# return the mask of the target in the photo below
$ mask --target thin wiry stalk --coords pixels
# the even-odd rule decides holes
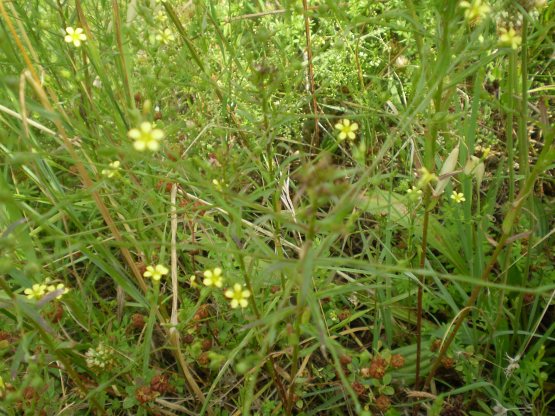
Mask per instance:
[[[310,86],[310,90],[312,98],[312,108],[314,115],[314,129],[311,146],[318,146],[319,138],[319,124],[318,107],[316,95],[316,90],[314,76],[313,55],[311,39],[310,20],[308,13],[308,0],[303,0],[303,14],[305,27],[306,47],[308,69],[308,81]]]

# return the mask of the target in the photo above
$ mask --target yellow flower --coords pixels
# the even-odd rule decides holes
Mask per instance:
[[[156,39],[166,45],[167,45],[175,41],[175,37],[172,33],[170,29],[166,28],[164,31],[160,30],[157,36],[156,35]]]
[[[189,281],[191,287],[195,288],[199,287],[199,283],[198,285],[197,280],[196,274],[195,276],[194,274],[190,276]]]
[[[222,269],[218,267],[217,267],[212,270],[206,270],[204,273],[204,277],[203,284],[208,287],[213,286],[220,288],[222,287],[223,282]]]
[[[514,50],[518,49],[518,48],[522,42],[522,39],[512,27],[508,30],[505,28],[501,28],[501,33],[499,37],[498,42],[499,46],[510,47]]]
[[[130,129],[127,136],[135,140],[134,144],[134,148],[139,151],[143,151],[146,149],[153,151],[159,150],[159,142],[164,136],[163,130],[157,129],[153,129],[152,123],[144,122],[137,128]]]
[[[423,167],[419,169],[420,177],[418,184],[418,187],[421,188],[428,184],[432,182],[436,182],[438,179],[437,175],[435,173],[431,173],[424,167]]]
[[[463,193],[458,193],[455,191],[453,191],[450,197],[453,200],[458,204],[462,202],[466,201],[466,200]]]
[[[109,164],[110,169],[103,169],[101,173],[104,176],[111,178],[116,175],[119,171],[120,165],[120,161],[114,161]]]
[[[61,299],[63,295],[67,294],[69,292],[69,288],[66,288],[64,284],[60,283],[56,285],[48,285],[46,289],[48,293],[50,293],[56,291],[60,291],[60,294],[55,298],[57,299]]]
[[[156,282],[160,281],[161,277],[164,275],[168,274],[169,270],[164,266],[160,264],[159,264],[155,266],[147,266],[146,270],[143,274],[144,277],[148,277],[152,278]]]
[[[165,12],[161,10],[159,10],[156,15],[155,18],[155,20],[159,23],[165,23],[166,19],[167,21],[167,16]]]
[[[83,33],[83,29],[78,27],[78,28],[67,27],[65,30],[66,31],[66,35],[64,39],[66,43],[72,43],[76,47],[80,47],[82,42],[86,40],[87,38],[85,34]]]
[[[28,288],[23,291],[28,299],[34,299],[38,300],[42,298],[42,297],[46,292],[47,286],[44,284],[35,284],[30,288]]]
[[[471,1],[461,1],[459,5],[463,8],[466,9],[464,13],[465,18],[470,24],[474,24],[478,23],[481,19],[485,18],[490,11],[490,7],[481,0],[473,0]]]
[[[251,296],[250,291],[243,288],[240,284],[236,283],[233,287],[233,289],[229,289],[225,292],[225,296],[231,300],[230,305],[234,309],[240,306],[244,309],[248,304],[247,298]]]
[[[335,128],[339,130],[340,132],[338,136],[339,140],[344,140],[347,138],[351,140],[354,140],[356,136],[355,131],[359,130],[358,129],[358,123],[351,123],[349,119],[344,119],[340,121],[342,122],[335,124]]]

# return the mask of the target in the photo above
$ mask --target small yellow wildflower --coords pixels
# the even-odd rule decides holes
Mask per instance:
[[[243,288],[240,284],[236,283],[233,287],[233,289],[229,289],[225,292],[225,296],[230,299],[231,299],[230,306],[234,309],[238,307],[245,308],[248,304],[247,298],[251,296],[251,292]]]
[[[474,24],[478,23],[481,19],[485,18],[491,9],[488,5],[481,0],[473,0],[471,1],[461,1],[459,5],[465,9],[464,15],[469,24]]]
[[[203,284],[208,287],[213,286],[220,288],[222,287],[223,282],[222,269],[218,267],[217,267],[212,270],[206,270],[204,273],[204,277]]]
[[[167,19],[167,15],[166,14],[163,10],[159,10],[156,15],[155,18],[155,20],[159,23],[165,23]]]
[[[164,275],[168,274],[169,270],[164,266],[160,264],[159,264],[155,266],[147,266],[146,270],[143,274],[144,277],[150,277],[156,282],[160,281],[161,277]]]
[[[453,191],[450,197],[453,200],[458,204],[462,202],[466,201],[466,200],[463,193],[458,193],[455,191]]]
[[[351,140],[355,139],[356,135],[355,131],[359,130],[358,129],[358,123],[351,123],[349,119],[344,119],[340,121],[342,122],[335,124],[335,128],[339,130],[340,132],[338,136],[339,140],[344,140],[347,138]]]
[[[423,167],[419,169],[420,177],[418,184],[418,188],[421,188],[428,184],[432,182],[436,182],[438,179],[437,175],[435,173],[431,173],[424,167]]]
[[[66,31],[66,35],[64,38],[65,42],[70,43],[74,43],[72,44],[76,47],[80,47],[82,42],[86,40],[87,38],[85,34],[83,33],[83,29],[78,27],[74,29],[73,27],[68,27],[64,30]]]
[[[197,280],[196,274],[195,276],[194,274],[190,276],[189,281],[191,287],[195,288],[199,287],[199,283],[198,285]]]
[[[508,31],[506,28],[501,28],[501,33],[499,37],[498,42],[499,46],[510,47],[514,50],[518,49],[522,42],[522,38],[517,33],[514,28],[511,27]]]
[[[109,169],[103,169],[101,173],[108,178],[111,178],[118,174],[120,167],[120,161],[114,161],[109,164]]]
[[[42,298],[42,297],[46,292],[47,286],[44,284],[35,284],[30,288],[28,288],[23,291],[28,299],[34,299],[38,300]]]
[[[60,283],[56,285],[48,285],[46,289],[48,293],[54,292],[56,291],[60,291],[60,294],[55,298],[57,299],[61,299],[63,295],[67,294],[69,292],[69,288],[66,288],[64,284]]]
[[[156,39],[166,45],[167,45],[175,41],[175,37],[172,33],[170,29],[167,28],[162,31],[161,29],[156,37]]]
[[[164,136],[163,130],[158,129],[154,129],[151,123],[147,122],[141,123],[139,128],[135,128],[131,129],[128,133],[128,137],[129,137],[135,140],[134,144],[134,148],[139,151],[143,151],[146,149],[153,151],[159,150],[159,142]]]

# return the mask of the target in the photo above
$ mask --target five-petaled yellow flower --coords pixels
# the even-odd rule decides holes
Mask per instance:
[[[80,47],[82,42],[86,40],[87,38],[85,34],[83,33],[83,29],[78,27],[74,29],[73,27],[68,27],[64,30],[66,31],[66,35],[64,39],[66,43],[72,43],[76,47]]]
[[[198,282],[197,284],[197,278],[194,274],[190,276],[189,280],[190,286],[194,288],[198,288],[199,286]]]
[[[466,201],[466,200],[463,193],[458,193],[455,191],[453,191],[450,197],[453,200],[458,204],[459,203]]]
[[[485,18],[491,9],[490,6],[483,2],[483,0],[472,0],[470,1],[461,1],[459,5],[465,9],[464,15],[466,20],[471,24],[477,24],[481,19]]]
[[[208,287],[213,286],[220,288],[222,287],[223,282],[222,269],[218,267],[217,267],[212,270],[206,270],[204,273],[204,277],[203,284]]]
[[[128,137],[129,137],[135,140],[134,144],[134,148],[139,151],[143,151],[146,149],[153,151],[159,150],[159,141],[165,136],[162,130],[153,128],[152,124],[148,122],[144,122],[140,124],[139,128],[135,128],[131,129],[128,133]]]
[[[517,33],[514,28],[511,27],[508,31],[506,28],[501,28],[500,31],[501,33],[498,40],[498,44],[501,46],[510,47],[514,50],[518,49],[522,42],[522,38]]]
[[[234,309],[238,307],[245,308],[248,304],[247,298],[251,296],[251,292],[248,290],[243,288],[240,284],[236,283],[233,287],[233,289],[229,289],[225,292],[225,296],[231,300],[230,305]]]
[[[60,291],[59,295],[55,297],[57,298],[55,299],[61,299],[63,295],[67,294],[69,292],[69,288],[66,288],[64,284],[60,283],[56,285],[48,285],[46,289],[48,293],[50,293],[56,291]]]
[[[47,287],[45,284],[33,284],[33,286],[24,290],[25,296],[29,299],[34,299],[38,300],[42,298],[42,296],[46,293]]]
[[[359,130],[358,129],[358,123],[351,123],[349,119],[344,119],[340,121],[342,122],[335,124],[335,128],[339,130],[340,132],[338,136],[339,140],[344,140],[347,138],[351,140],[354,140],[356,136],[355,131]]]
[[[169,270],[164,266],[160,264],[159,264],[155,266],[147,266],[146,270],[143,274],[144,277],[148,277],[152,278],[156,282],[160,281],[161,277],[164,275],[168,274]]]
[[[109,164],[109,169],[103,169],[101,173],[108,178],[111,178],[115,176],[118,172],[120,168],[120,161],[114,161]]]
[[[175,40],[175,36],[173,34],[170,29],[166,28],[164,31],[160,30],[156,37],[156,39],[166,45],[171,43]]]

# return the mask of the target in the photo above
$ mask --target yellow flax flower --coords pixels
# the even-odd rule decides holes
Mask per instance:
[[[230,306],[234,309],[238,307],[245,308],[248,304],[247,298],[251,297],[251,292],[243,288],[240,284],[237,283],[233,285],[233,289],[229,289],[225,292],[225,296],[230,299]]]
[[[455,191],[453,191],[450,197],[450,198],[458,204],[462,202],[466,201],[466,200],[463,193],[458,193]]]
[[[101,171],[102,175],[108,177],[106,178],[111,178],[115,176],[119,171],[120,167],[120,161],[114,161],[109,164],[109,169],[104,169]]]
[[[335,128],[340,131],[338,136],[339,140],[344,140],[347,138],[353,141],[356,137],[356,132],[358,129],[358,123],[351,123],[349,119],[344,119],[340,121],[342,122],[335,124]]]
[[[165,23],[167,19],[167,16],[165,12],[161,10],[159,10],[156,15],[155,18],[155,20],[159,23]]]
[[[198,288],[199,286],[198,282],[197,284],[197,278],[195,274],[191,275],[189,279],[189,283],[192,288]]]
[[[203,284],[208,287],[213,286],[220,288],[222,287],[223,283],[222,269],[218,267],[215,268],[211,270],[206,270],[204,273],[204,277]]]
[[[510,29],[502,28],[500,30],[500,35],[498,41],[499,46],[507,47],[511,47],[513,50],[517,50],[519,46],[520,46],[522,42],[522,38],[517,33],[514,28],[511,27]]]
[[[169,269],[164,266],[160,264],[159,264],[155,266],[147,266],[146,270],[143,274],[144,277],[150,277],[156,282],[160,281],[161,277],[164,275],[168,274],[169,270]]]
[[[28,288],[23,291],[28,299],[33,299],[37,300],[41,299],[44,294],[46,293],[47,287],[45,284],[35,284],[30,288]]]
[[[128,133],[128,137],[135,140],[134,144],[134,148],[139,151],[143,151],[147,149],[153,151],[157,151],[159,148],[159,141],[165,136],[162,130],[153,128],[152,124],[148,122],[144,122],[140,124],[139,128],[135,128],[131,129]]]
[[[167,45],[175,41],[175,37],[171,31],[171,30],[167,28],[162,31],[163,30],[160,30],[156,37],[156,39],[166,45]]]
[[[464,8],[465,10],[464,14],[465,18],[470,24],[474,24],[478,23],[481,19],[485,18],[490,11],[491,10],[490,6],[481,0],[473,0],[471,1],[462,1],[459,3],[460,7]]]
[[[57,291],[61,291],[57,297],[56,295],[56,299],[61,299],[63,295],[67,294],[69,292],[69,288],[66,288],[64,284],[60,283],[56,285],[48,285],[46,289],[48,293],[54,292]]]
[[[86,40],[87,38],[85,34],[83,33],[83,29],[78,27],[74,29],[73,27],[68,27],[65,29],[66,33],[66,34],[64,38],[65,42],[70,43],[74,43],[72,44],[76,47],[80,47],[82,42]]]

